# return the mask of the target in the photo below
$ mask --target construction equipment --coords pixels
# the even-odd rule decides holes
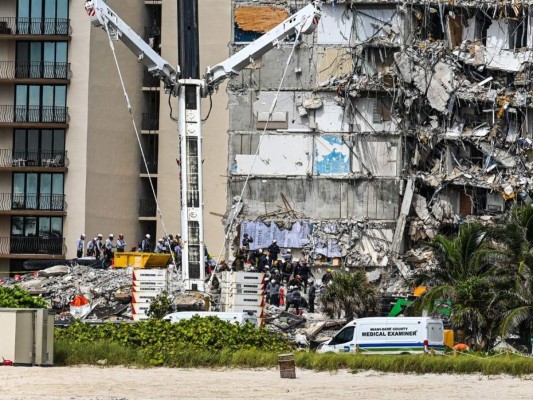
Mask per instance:
[[[180,79],[180,67],[174,67],[160,56],[115,13],[103,0],[87,0],[84,5],[93,25],[104,29],[112,40],[121,40],[148,69],[147,70],[163,82],[166,92],[178,97],[178,129],[180,142],[181,190],[181,232],[183,245],[182,254],[182,276],[187,290],[204,290],[205,273],[204,264],[205,249],[204,242],[203,194],[201,112],[201,98],[213,93],[225,79],[238,73],[249,64],[263,55],[283,40],[291,35],[310,34],[316,29],[321,15],[321,1],[316,1],[306,6],[274,28],[229,58],[213,67],[208,67],[202,79]]]

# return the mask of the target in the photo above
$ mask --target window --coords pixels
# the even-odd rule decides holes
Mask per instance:
[[[67,56],[67,42],[38,42],[18,41],[16,55],[16,78],[45,78],[68,79]]]
[[[67,122],[66,107],[66,85],[16,85],[15,98],[16,109],[15,110],[15,120],[18,122]]]
[[[13,150],[13,160],[24,160],[24,165],[31,166],[40,166],[61,167],[65,166],[65,130],[61,129],[15,129],[13,141],[14,145]]]
[[[351,326],[353,327],[348,327],[340,331],[332,340],[332,341],[328,344],[333,345],[341,344],[349,342],[353,339],[355,327]]]
[[[26,209],[60,211],[64,210],[64,197],[63,193],[64,179],[63,174],[59,173],[13,173],[12,209]]]
[[[17,34],[52,34],[65,35],[69,33],[68,15],[69,9],[69,0],[18,0],[17,15]]]
[[[11,230],[10,253],[15,254],[64,254],[63,245],[63,233],[62,229],[63,225],[63,217],[14,216],[11,220]]]

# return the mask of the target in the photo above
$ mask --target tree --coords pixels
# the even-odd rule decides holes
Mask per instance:
[[[505,306],[501,323],[501,334],[503,338],[511,331],[517,329],[520,336],[524,341],[529,341],[533,333],[533,206],[524,206],[514,208],[507,223],[495,229],[492,235],[496,240],[504,245],[508,252],[510,262],[506,266],[508,276],[511,283],[501,291],[501,300]]]
[[[417,308],[426,309],[430,312],[434,312],[448,299],[451,303],[451,320],[454,327],[464,331],[466,339],[473,343],[482,344],[486,347],[492,344],[496,337],[498,314],[498,294],[496,290],[499,274],[499,270],[495,267],[503,260],[507,260],[505,253],[490,247],[486,229],[478,223],[461,225],[457,238],[449,239],[440,235],[435,237],[432,244],[437,261],[437,265],[426,270],[416,273],[414,277],[414,283],[426,285],[430,288],[420,300]]]
[[[356,317],[365,317],[377,313],[380,309],[381,297],[376,287],[367,280],[366,275],[364,271],[359,270],[353,273],[341,271],[335,272],[332,280],[326,287],[325,293],[321,296],[321,300],[326,310],[330,309],[333,315],[339,315],[343,311],[348,322]]]

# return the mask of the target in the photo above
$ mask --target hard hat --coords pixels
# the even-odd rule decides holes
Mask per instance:
[[[150,239],[151,235],[150,237],[150,234],[146,234],[145,237],[149,239]]]
[[[92,239],[95,241],[98,239],[95,237]]]
[[[329,268],[325,271],[328,273],[331,273],[332,271],[333,270]]]
[[[87,236],[85,234],[81,234],[81,237],[85,238]]]
[[[293,259],[293,263],[294,261],[295,263],[299,262],[299,259]]]
[[[277,240],[274,240],[271,242],[276,243],[277,243]]]
[[[276,283],[276,280],[274,279],[273,278],[271,282],[272,284]]]
[[[165,240],[162,238],[161,238],[157,241],[162,242]]]
[[[287,252],[290,253],[293,251],[291,249],[287,249]]]
[[[263,249],[261,248],[257,250],[261,253],[263,252]]]
[[[98,234],[98,238],[102,238],[104,236],[102,234]]]
[[[113,234],[109,234],[109,237],[112,238],[115,236]]]

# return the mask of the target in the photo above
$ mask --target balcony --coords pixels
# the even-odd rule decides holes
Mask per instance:
[[[140,199],[139,202],[139,217],[142,218],[148,217],[149,218],[154,217],[155,219],[157,212],[157,205],[155,200],[153,199]]]
[[[158,131],[159,129],[159,114],[153,113],[144,113],[142,114],[142,118],[141,127],[142,131]]]
[[[16,83],[42,83],[42,80],[52,83],[68,83],[72,75],[72,72],[70,68],[70,63],[41,62],[23,63],[19,63],[12,61],[0,61],[0,82],[4,81]]]
[[[144,70],[143,79],[143,87],[154,88],[155,88],[159,89],[160,85],[160,79],[147,70]]]
[[[32,171],[43,172],[51,169],[52,168],[58,172],[64,172],[68,169],[69,161],[66,151],[51,151],[0,149],[0,170],[17,171],[23,171],[27,172]]]
[[[160,28],[156,25],[157,26],[144,27],[144,38],[143,36],[144,41],[150,45],[154,51],[160,55],[161,55],[161,40],[160,36],[161,36]]]
[[[37,127],[50,128],[54,127],[59,128],[67,128],[70,118],[68,114],[68,107],[50,106],[26,106],[0,105],[0,126],[7,127]]]
[[[48,215],[51,213],[64,215],[67,208],[67,204],[65,200],[65,195],[61,194],[46,194],[24,193],[0,193],[0,214],[17,215]]]
[[[146,160],[147,168],[145,164],[141,159],[141,174],[146,174],[148,173],[153,174],[157,174],[158,170],[158,162],[153,160],[148,159]]]
[[[65,242],[64,238],[48,237],[0,237],[0,257],[5,258],[65,258],[63,257],[56,257],[59,256],[64,256],[66,252]],[[14,257],[11,255],[24,255],[24,257]]]
[[[62,18],[44,18],[14,17],[0,17],[0,39],[20,39],[22,37],[29,40],[37,39],[43,39],[43,35],[48,40],[56,39],[61,40],[69,39],[73,29],[70,26],[70,20]]]

